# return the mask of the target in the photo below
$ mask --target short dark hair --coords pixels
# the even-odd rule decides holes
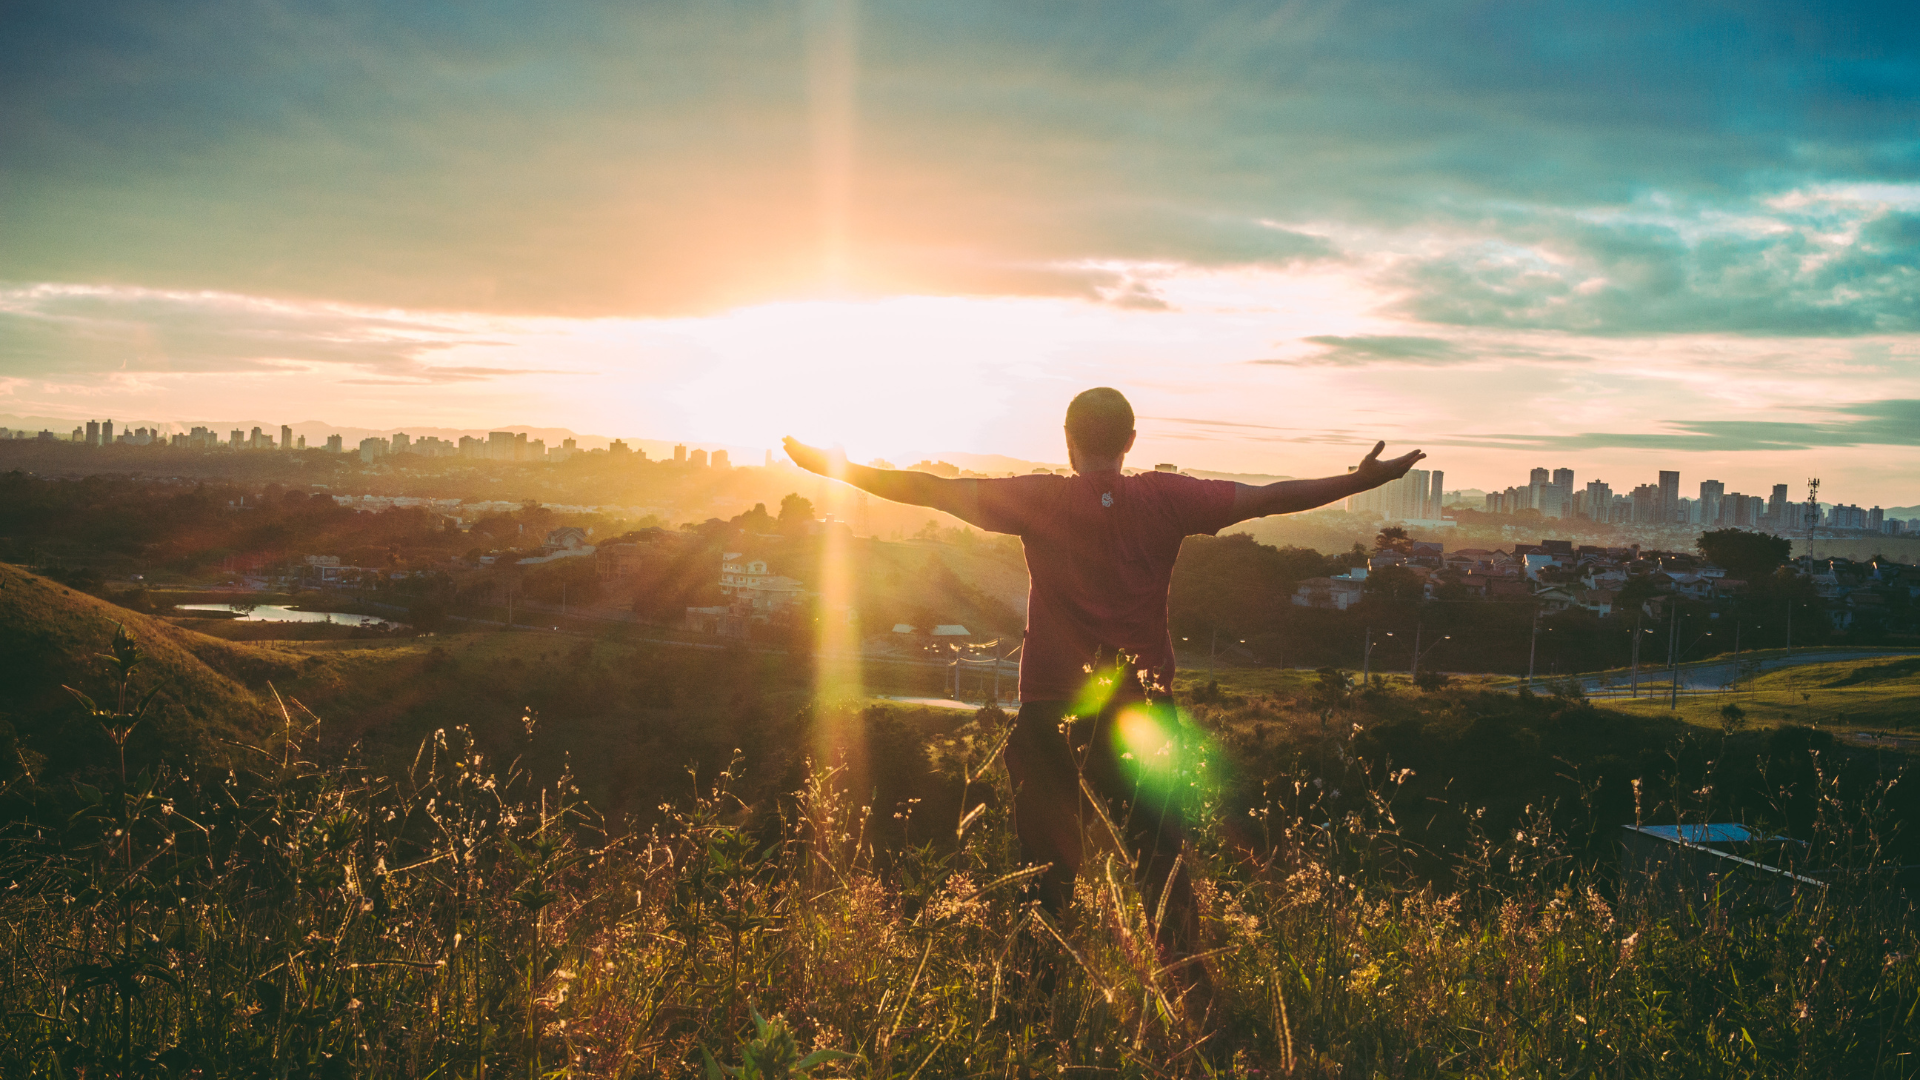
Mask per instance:
[[[1074,446],[1084,453],[1100,458],[1116,456],[1124,452],[1134,432],[1135,418],[1130,404],[1121,392],[1108,386],[1085,390],[1074,398],[1067,409],[1065,426],[1068,437]]]

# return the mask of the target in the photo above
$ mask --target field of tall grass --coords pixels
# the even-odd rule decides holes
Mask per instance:
[[[1034,899],[1009,818],[1010,791],[997,759],[1009,718],[991,707],[924,745],[929,767],[957,797],[876,807],[863,763],[833,731],[860,725],[860,709],[819,707],[806,718],[817,756],[791,791],[750,778],[750,761],[693,776],[644,829],[602,818],[564,773],[538,779],[521,765],[544,735],[529,713],[514,756],[490,756],[464,727],[435,732],[409,761],[309,760],[321,721],[289,700],[272,741],[243,748],[234,767],[119,765],[103,786],[12,773],[0,846],[0,1075],[60,1077],[1245,1076],[1920,1076],[1920,940],[1913,920],[1857,873],[1778,905],[1739,902],[1707,888],[1624,897],[1602,845],[1566,826],[1565,808],[1529,806],[1513,827],[1488,828],[1484,810],[1424,795],[1408,769],[1376,759],[1348,701],[1332,699],[1297,722],[1320,733],[1314,758],[1225,785],[1225,742],[1206,743],[1179,767],[1196,819],[1180,868],[1198,895],[1202,938],[1176,954],[1156,944],[1162,911],[1143,901],[1110,821],[1086,821],[1093,850],[1070,910],[1053,918]],[[1810,867],[1884,864],[1884,782],[1849,796],[1814,751],[1805,766]],[[75,707],[124,745],[140,711],[137,646],[122,640],[112,655],[118,686]],[[1638,812],[1666,823],[1704,812],[1711,794],[1666,784]]]

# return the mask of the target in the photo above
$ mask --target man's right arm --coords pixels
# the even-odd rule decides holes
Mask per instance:
[[[876,468],[848,463],[839,455],[806,445],[788,436],[783,443],[790,458],[802,469],[848,483],[862,490],[890,501],[940,510],[982,528],[990,527],[980,521],[980,505],[977,480],[944,478],[921,472]]]
[[[1355,470],[1343,475],[1313,479],[1281,481],[1266,485],[1238,485],[1233,512],[1237,521],[1274,514],[1292,513],[1315,508],[1379,486],[1402,477],[1425,455],[1419,449],[1394,459],[1383,461],[1379,458],[1385,443],[1380,441]]]

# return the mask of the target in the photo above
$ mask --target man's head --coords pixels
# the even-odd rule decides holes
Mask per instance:
[[[1135,436],[1134,413],[1127,399],[1117,390],[1105,386],[1082,392],[1073,399],[1066,412],[1065,429],[1070,455],[1077,470],[1082,462],[1106,462],[1120,457],[1131,449]]]

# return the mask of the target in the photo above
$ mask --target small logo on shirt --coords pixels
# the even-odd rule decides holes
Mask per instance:
[[[1113,498],[1110,492],[1102,493],[1101,500],[1102,507],[1110,508],[1113,504]]]

